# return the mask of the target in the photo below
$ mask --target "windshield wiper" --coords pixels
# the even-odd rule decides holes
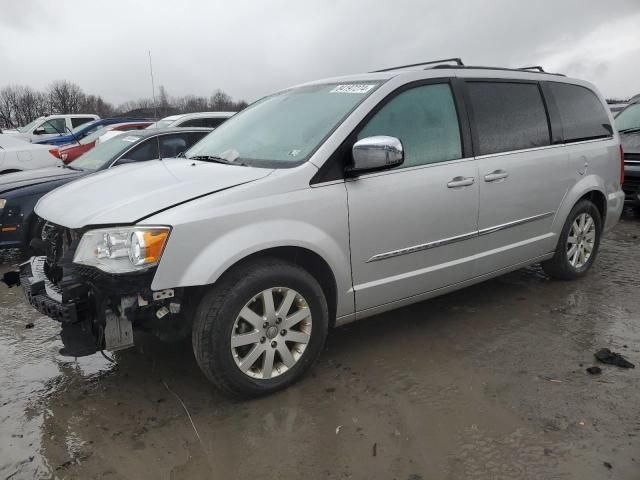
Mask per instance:
[[[190,160],[195,160],[209,162],[226,164],[230,165],[247,166],[246,164],[238,161],[231,161],[227,159],[218,156],[210,155],[195,155],[197,156],[187,157]]]
[[[633,128],[628,128],[620,130],[619,129],[619,133],[627,133],[638,132],[640,131],[640,127],[631,127]]]

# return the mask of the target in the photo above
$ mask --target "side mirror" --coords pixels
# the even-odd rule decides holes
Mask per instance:
[[[34,136],[35,135],[42,135],[46,133],[45,129],[41,127],[38,128],[33,131]]]
[[[404,155],[402,143],[398,138],[387,136],[372,136],[360,140],[355,143],[352,149],[353,165],[350,170],[353,172],[358,171],[364,171],[392,167],[402,164],[404,160]]]

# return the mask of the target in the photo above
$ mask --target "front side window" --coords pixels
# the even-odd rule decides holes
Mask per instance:
[[[562,123],[565,141],[569,142],[609,137],[613,134],[609,118],[604,106],[595,94],[590,90],[584,87],[576,85],[556,82],[550,82],[549,87],[552,93],[559,112]]]
[[[640,129],[640,103],[636,103],[629,106],[623,110],[617,115],[615,119],[615,123],[617,130],[623,132],[627,130]]]
[[[381,82],[375,81],[365,81],[342,84],[326,84],[298,87],[266,97],[227,120],[200,142],[187,152],[187,157],[220,157],[253,166],[272,168],[284,168],[297,165],[307,160],[324,139],[345,119],[347,115],[375,90]]]
[[[400,168],[458,159],[462,156],[460,132],[456,109],[449,84],[431,84],[412,88],[396,95],[373,116],[358,134],[358,140],[368,137],[382,135],[396,137],[402,142],[405,160],[399,167]]]
[[[51,119],[44,122],[39,128],[42,128],[46,134],[64,134],[66,130],[65,119],[60,118],[58,119]]]
[[[533,83],[487,82],[476,82],[472,81],[467,83],[470,102],[473,113],[473,127],[475,127],[477,142],[477,155],[486,155],[532,148],[550,145],[550,133],[545,106],[538,85]]]

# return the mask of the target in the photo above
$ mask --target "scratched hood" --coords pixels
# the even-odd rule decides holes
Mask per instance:
[[[273,170],[258,168],[237,166],[180,159],[164,159],[120,166],[87,176],[57,189],[42,197],[36,206],[35,211],[42,219],[70,228],[80,228],[88,225],[133,223],[156,212],[184,202],[262,178],[270,174]]]

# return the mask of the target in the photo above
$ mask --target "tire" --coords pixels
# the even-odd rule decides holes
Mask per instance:
[[[206,377],[222,391],[230,396],[248,398],[266,395],[287,387],[300,378],[316,360],[323,348],[328,331],[329,317],[327,302],[319,283],[305,270],[294,264],[277,259],[261,259],[236,267],[226,274],[204,295],[197,309],[192,332],[192,344],[196,360]],[[232,347],[232,335],[239,336],[246,333],[254,336],[251,344]],[[272,300],[276,317],[268,318],[269,327],[257,324],[269,317],[267,304],[269,296]],[[249,355],[262,351],[246,374],[240,369],[251,363]],[[294,320],[294,313],[300,316],[311,315],[298,323],[290,325]],[[287,336],[300,339],[307,343],[297,343],[287,340]],[[282,307],[290,294],[292,299],[289,308]],[[273,360],[273,370],[267,366],[269,354]],[[246,314],[246,308],[257,313],[257,317]],[[276,314],[280,307],[288,309],[281,315]],[[245,317],[251,319],[253,323],[246,322]],[[285,365],[286,356],[289,366]],[[288,350],[291,356],[285,355]]]
[[[551,277],[564,280],[572,280],[580,277],[586,274],[595,260],[599,247],[602,231],[602,217],[597,207],[591,201],[584,199],[578,202],[573,208],[568,216],[565,224],[560,235],[554,256],[549,260],[542,262],[542,268]],[[588,257],[582,263],[579,256],[577,262],[571,254],[570,234],[575,233],[572,229],[574,222],[578,222],[578,226],[584,214],[593,221],[593,242]],[[583,240],[583,245],[587,244],[590,237],[586,232],[576,237]],[[582,248],[586,252],[587,248],[586,246]],[[574,261],[570,261],[573,257]],[[577,238],[572,235],[572,238]]]

